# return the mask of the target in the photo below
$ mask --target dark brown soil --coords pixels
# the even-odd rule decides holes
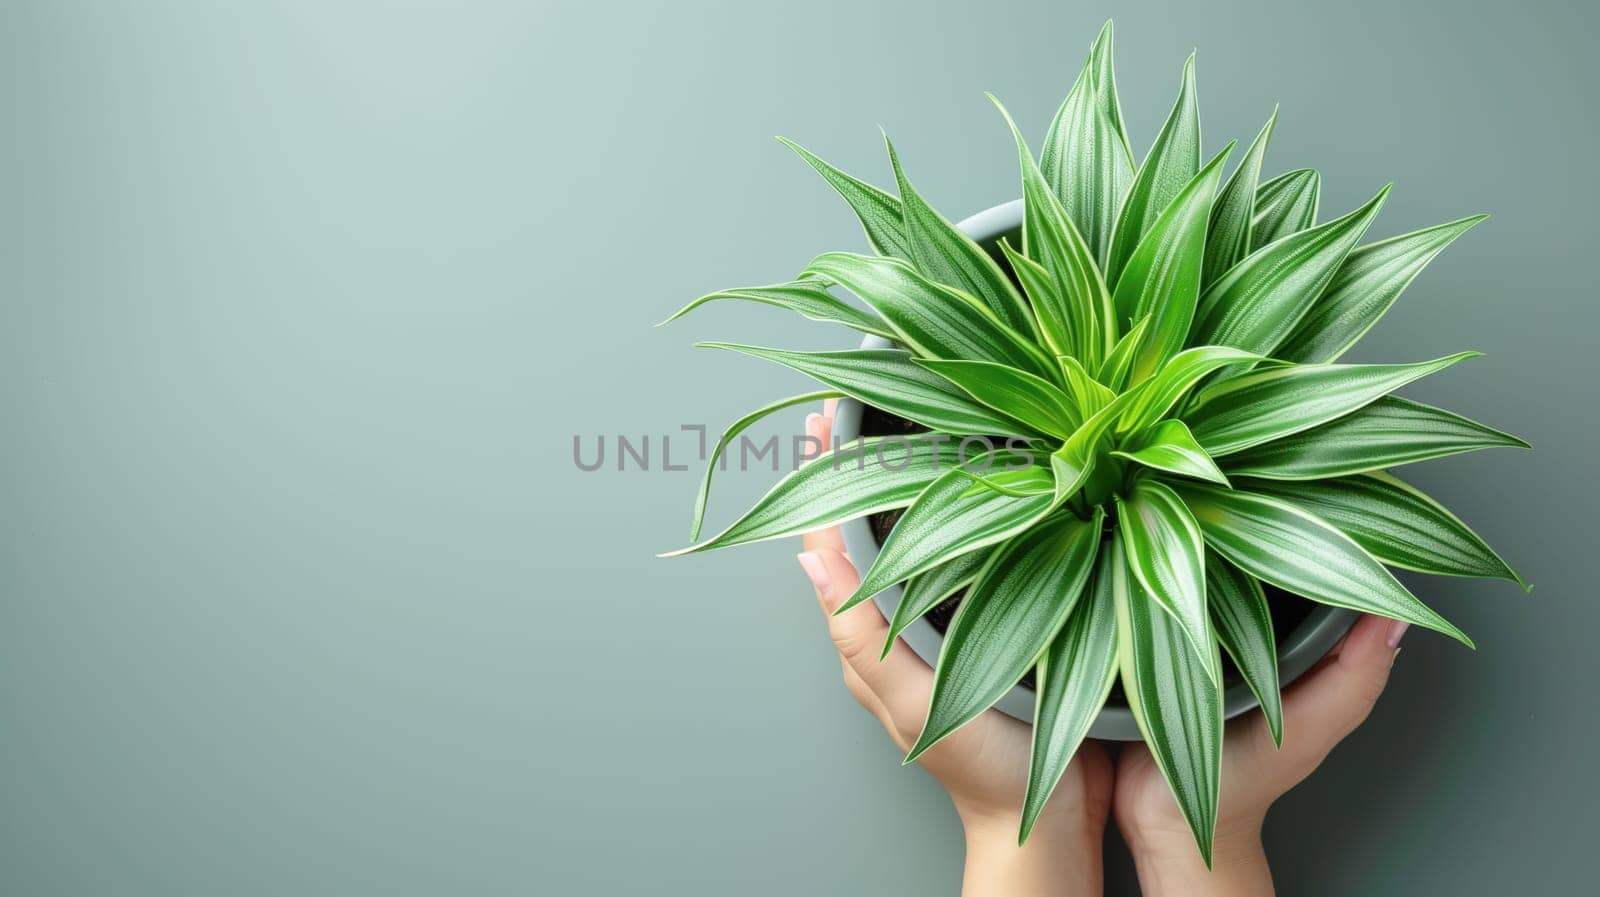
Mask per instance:
[[[1280,644],[1309,614],[1315,605],[1307,600],[1263,583],[1272,612],[1275,635]],[[925,428],[870,406],[863,409],[861,436],[896,435],[923,432]],[[964,588],[927,613],[925,617],[941,634],[946,631],[965,594]],[[902,511],[896,510],[871,515],[868,519],[875,540],[881,545],[900,518]],[[1243,681],[1236,668],[1224,651],[1222,660],[1225,688]],[[1107,704],[1127,706],[1119,681],[1113,688]],[[1030,669],[1018,683],[1031,690],[1035,687],[1034,673]]]

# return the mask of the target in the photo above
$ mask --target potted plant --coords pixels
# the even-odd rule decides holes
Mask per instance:
[[[1523,441],[1452,413],[1392,395],[1398,388],[1477,354],[1398,364],[1337,363],[1438,252],[1485,217],[1475,216],[1359,246],[1390,188],[1343,216],[1318,223],[1319,175],[1309,168],[1261,179],[1275,111],[1225,179],[1234,144],[1203,160],[1191,55],[1176,104],[1142,162],[1135,165],[1116,96],[1108,22],[1050,128],[1037,161],[1003,107],[1020,152],[1023,197],[952,226],[916,193],[889,144],[896,195],[849,176],[791,142],[858,215],[874,254],[822,253],[792,282],[703,296],[667,320],[718,298],[762,302],[865,333],[860,349],[811,353],[720,343],[701,344],[767,359],[813,377],[826,389],[776,401],[733,424],[718,443],[702,484],[687,553],[788,536],[844,521],[849,552],[866,573],[844,610],[876,597],[898,636],[937,668],[927,724],[906,762],[993,705],[1035,726],[1022,838],[1084,737],[1145,739],[1207,857],[1215,818],[1224,719],[1260,706],[1275,739],[1282,740],[1280,689],[1329,650],[1360,611],[1410,622],[1472,645],[1465,634],[1420,601],[1386,568],[1523,581],[1488,545],[1441,505],[1387,471],[1399,465]],[[729,440],[767,413],[830,396],[844,397],[835,431],[848,438],[784,478],[746,514],[716,536],[697,542],[717,456]]]

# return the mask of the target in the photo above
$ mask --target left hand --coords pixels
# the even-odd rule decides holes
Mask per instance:
[[[1114,802],[1116,819],[1134,857],[1145,895],[1267,897],[1274,892],[1261,840],[1261,830],[1268,809],[1276,799],[1309,776],[1338,744],[1366,719],[1385,687],[1407,624],[1369,615],[1362,617],[1342,642],[1309,673],[1284,692],[1284,739],[1281,748],[1274,744],[1263,715],[1253,712],[1229,723],[1224,741],[1220,796],[1213,853],[1214,868],[1207,871],[1196,849],[1190,830],[1145,744],[1130,744],[1118,757]]]
[[[1086,740],[1064,774],[1024,847],[1016,845],[1030,762],[1032,727],[990,709],[924,753],[918,762],[947,789],[961,819],[967,838],[967,865],[964,895],[1099,894],[1101,890],[1101,842],[1112,799],[1113,767],[1102,745]],[[933,682],[933,670],[900,641],[881,662],[878,657],[888,634],[888,623],[871,600],[844,614],[833,617],[833,611],[852,595],[859,583],[859,574],[846,554],[840,529],[834,527],[807,534],[799,561],[813,585],[839,655],[846,686],[859,703],[878,719],[902,753],[914,743],[925,721]],[[807,416],[806,433],[824,446],[830,444],[833,403],[821,414]]]

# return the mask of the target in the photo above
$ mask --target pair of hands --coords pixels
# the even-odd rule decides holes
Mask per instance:
[[[1135,859],[1142,890],[1148,895],[1255,897],[1274,893],[1260,837],[1269,805],[1313,772],[1330,751],[1365,719],[1384,688],[1406,624],[1369,616],[1362,618],[1339,646],[1284,694],[1284,743],[1275,747],[1262,715],[1253,713],[1229,723],[1226,735],[1212,870],[1205,868],[1186,822],[1145,745],[1127,744],[1114,759],[1099,742],[1085,741],[1054,792],[1025,846],[1016,843],[1031,750],[1031,727],[991,709],[923,754],[918,762],[948,790],[966,832],[967,854],[963,895],[1099,895],[1103,884],[1101,843],[1105,825],[1113,815]],[[847,555],[838,527],[807,533],[799,561],[818,595],[851,694],[882,723],[889,736],[903,752],[915,741],[926,718],[934,671],[901,642],[878,660],[889,627],[870,600],[837,617],[832,612],[856,590],[860,576]],[[807,418],[805,431],[821,445],[830,444],[833,404]]]

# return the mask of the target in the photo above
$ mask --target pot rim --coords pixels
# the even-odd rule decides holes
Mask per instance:
[[[1349,610],[1317,604],[1308,616],[1278,644],[1280,689],[1289,685],[1321,659],[1352,626],[1359,615]],[[959,229],[990,252],[1000,238],[1020,230],[1023,218],[1023,200],[1017,199],[979,212],[956,224]],[[1100,713],[1087,734],[1094,739],[1137,742],[1143,739],[1130,710],[1124,706],[1106,706]],[[879,547],[866,516],[842,524],[847,552],[860,569],[866,569],[877,558]],[[930,666],[936,666],[944,637],[924,616],[905,629],[900,638]],[[994,705],[998,710],[1022,722],[1032,722],[1035,706],[1035,692],[1017,684]],[[863,407],[857,400],[845,398],[838,403],[834,425],[835,436],[843,442],[859,437]],[[1224,690],[1224,718],[1232,719],[1259,705],[1248,685],[1240,682]],[[873,599],[886,618],[891,618],[901,599],[902,587],[897,584]],[[887,339],[869,335],[862,341],[861,348],[886,348],[892,345]]]

